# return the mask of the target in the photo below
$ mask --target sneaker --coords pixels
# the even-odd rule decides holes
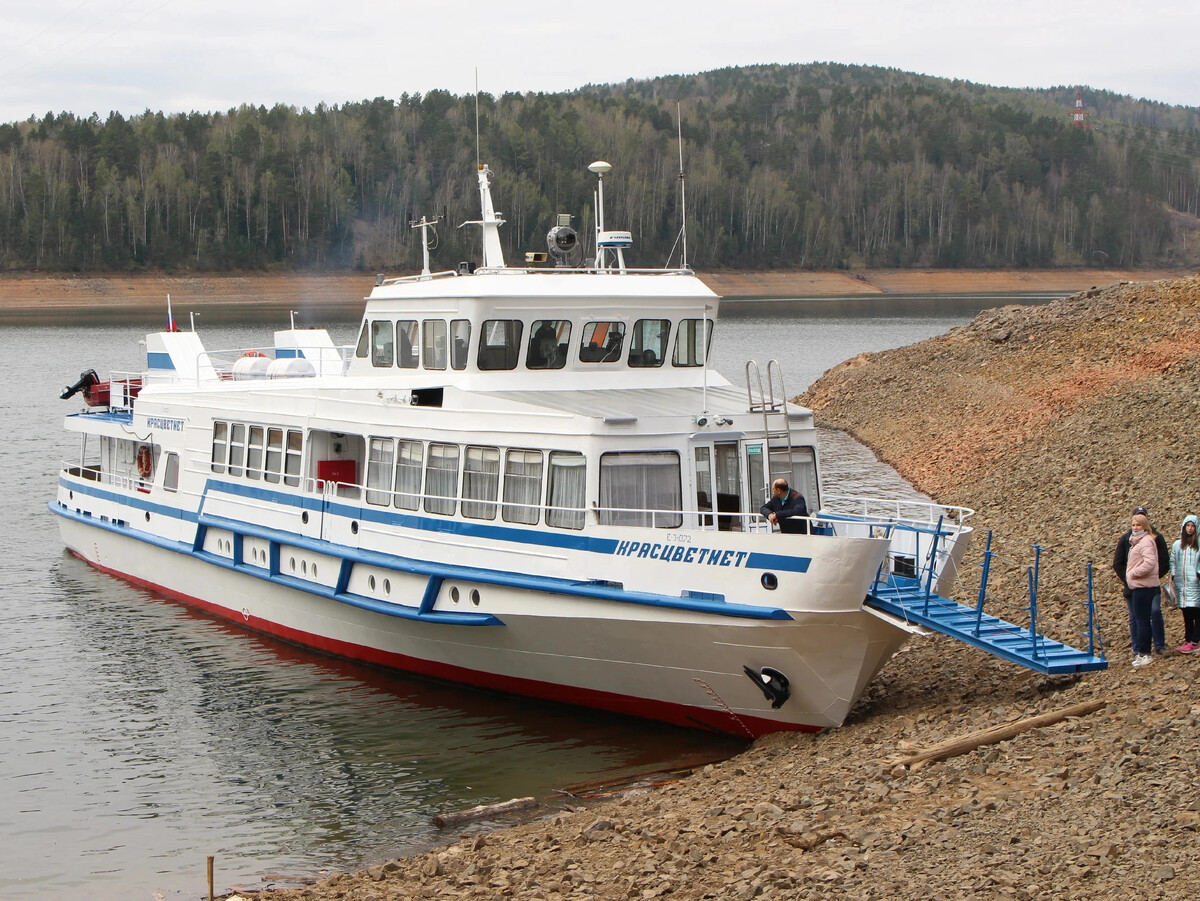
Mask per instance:
[[[1197,644],[1190,642],[1186,642],[1177,649],[1180,654],[1190,654],[1197,650]]]
[[[1143,667],[1149,665],[1153,662],[1153,658],[1149,655],[1138,655],[1133,658],[1132,665],[1135,667]]]

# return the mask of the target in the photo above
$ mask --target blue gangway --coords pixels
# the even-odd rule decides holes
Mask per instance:
[[[932,592],[920,580],[891,574],[875,583],[866,600],[867,606],[951,637],[1035,671],[1047,674],[1065,674],[1107,669],[1108,661],[1090,651],[1082,651],[986,613],[982,609],[969,607]]]

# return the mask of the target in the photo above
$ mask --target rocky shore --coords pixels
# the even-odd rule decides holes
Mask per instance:
[[[1136,504],[1172,539],[1184,515],[1200,505],[1200,276],[1140,284],[1116,284],[1035,308],[1008,307],[985,312],[965,326],[918,345],[856,358],[827,373],[802,399],[825,425],[848,430],[937,500],[976,508],[975,526],[996,531],[992,613],[1028,623],[1025,575],[1034,542],[1043,546],[1038,620],[1048,633],[1072,643],[1085,642],[1086,561],[1095,561],[1097,618],[1112,665],[1107,673],[1045,678],[937,636],[914,639],[879,675],[843,728],[818,735],[769,735],[738,757],[662,787],[581,809],[554,801],[543,818],[507,829],[458,838],[427,854],[325,879],[309,887],[239,893],[275,901],[604,898],[763,899],[1175,898],[1200,889],[1200,656],[1169,654],[1140,670],[1131,669],[1125,606],[1109,567],[1113,544]],[[898,762],[907,754],[948,738],[1086,701],[1103,702],[1102,709],[917,769]],[[969,556],[960,584],[965,598],[978,585],[978,553]],[[1168,641],[1182,641],[1178,612],[1167,612]]]

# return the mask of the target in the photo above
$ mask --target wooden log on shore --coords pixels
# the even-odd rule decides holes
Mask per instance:
[[[441,814],[434,817],[433,822],[439,829],[485,819],[512,812],[536,807],[538,803],[535,798],[531,796],[488,805],[479,805],[473,808],[466,810]]]
[[[913,755],[894,761],[895,764],[907,766],[913,773],[930,763],[967,753],[979,747],[1009,739],[1025,731],[1056,723],[1070,717],[1089,714],[1106,706],[1106,700],[1079,703],[1059,710],[1003,724],[944,741]]]

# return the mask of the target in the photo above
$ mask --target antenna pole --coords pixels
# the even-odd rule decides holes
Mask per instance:
[[[687,255],[686,218],[686,181],[683,162],[683,147],[681,125],[681,111],[680,104],[677,100],[677,127],[678,133],[680,170],[679,177],[681,193],[682,233],[681,268],[688,269]]]
[[[479,90],[478,67],[475,67],[475,116],[477,171],[480,167],[480,137],[479,114]]]

